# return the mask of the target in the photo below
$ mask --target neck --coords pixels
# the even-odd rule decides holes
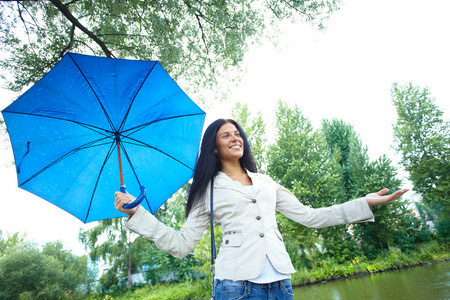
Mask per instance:
[[[222,160],[222,166],[221,171],[229,176],[234,176],[239,175],[246,174],[245,169],[244,171],[239,162],[240,161],[232,162],[223,162]]]

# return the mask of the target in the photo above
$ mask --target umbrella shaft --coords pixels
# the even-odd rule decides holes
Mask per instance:
[[[118,153],[119,170],[120,172],[120,180],[121,186],[124,185],[123,175],[122,168],[121,159],[120,146],[120,142],[118,138],[116,141],[116,142]]]

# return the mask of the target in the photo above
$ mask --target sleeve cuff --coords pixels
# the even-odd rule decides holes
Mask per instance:
[[[154,237],[157,231],[158,220],[141,206],[139,206],[134,215],[128,219],[125,226],[128,230],[151,239]]]
[[[363,197],[344,203],[342,207],[345,220],[345,223],[352,223],[371,222],[375,221],[373,213],[370,208],[365,197]]]

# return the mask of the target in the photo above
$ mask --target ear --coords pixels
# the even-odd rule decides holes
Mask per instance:
[[[217,155],[218,151],[216,147],[214,150],[214,154],[215,152]]]

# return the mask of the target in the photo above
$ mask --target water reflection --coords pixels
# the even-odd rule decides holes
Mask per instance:
[[[295,300],[305,299],[324,300],[335,299],[333,300],[372,299],[378,299],[382,300],[393,299],[406,299],[404,300],[419,299],[433,300],[435,299],[450,300],[450,262],[441,263],[375,274],[342,280],[333,281],[295,288],[294,290]]]

